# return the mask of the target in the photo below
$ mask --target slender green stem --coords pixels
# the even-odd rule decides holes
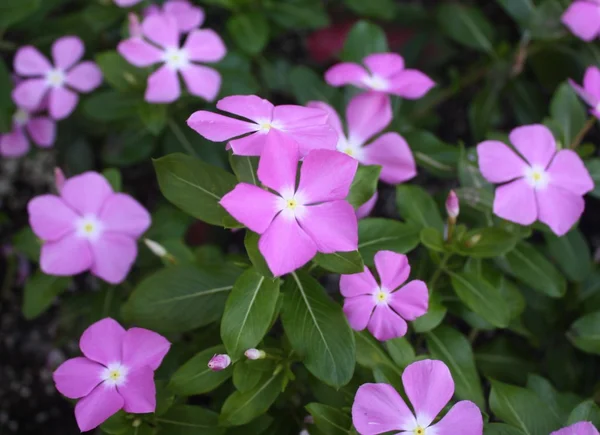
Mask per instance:
[[[445,271],[445,267],[449,259],[452,255],[451,253],[447,252],[446,252],[442,258],[442,259],[439,264],[438,267],[432,276],[428,284],[428,286],[430,293],[432,292],[434,288],[442,273],[443,272]]]
[[[592,129],[596,122],[596,117],[592,115],[587,121],[582,128],[575,137],[569,147],[570,149],[574,149],[578,147],[581,142],[588,132]]]
[[[181,144],[186,150],[189,154],[195,157],[198,157],[198,155],[191,144],[185,136],[185,135],[173,119],[169,119],[168,123],[170,128]]]
[[[103,311],[103,317],[108,317],[110,313],[110,307],[114,296],[115,286],[110,286],[107,290],[106,295],[104,300]]]

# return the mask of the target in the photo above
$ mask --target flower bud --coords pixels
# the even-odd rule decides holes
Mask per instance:
[[[467,247],[472,247],[476,245],[481,239],[482,238],[481,234],[475,234],[469,239],[465,243]]]
[[[142,31],[140,21],[138,16],[134,13],[129,13],[128,18],[129,23],[128,26],[129,32],[129,36],[132,38],[141,38],[142,36]]]
[[[226,354],[215,354],[208,363],[208,367],[213,371],[220,371],[226,369],[231,363],[231,358]]]
[[[314,419],[312,415],[308,415],[304,417],[303,422],[306,424],[313,424],[315,423]]]
[[[163,246],[156,242],[152,240],[145,238],[144,237],[144,242],[151,252],[157,256],[161,258],[165,257],[168,253],[166,249]]]
[[[62,170],[58,167],[57,166],[54,170],[55,186],[58,193],[60,194],[64,185],[66,178]]]
[[[245,351],[245,355],[248,359],[252,360],[256,360],[265,358],[266,357],[266,353],[264,351],[253,348],[252,348]]]
[[[454,220],[458,217],[460,209],[459,206],[459,200],[455,192],[451,190],[448,195],[445,206],[446,206],[446,210],[449,217]]]

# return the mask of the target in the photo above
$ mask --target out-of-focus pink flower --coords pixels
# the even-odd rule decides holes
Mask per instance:
[[[227,368],[231,363],[231,358],[226,354],[215,354],[208,363],[209,369],[213,371],[221,371]]]
[[[428,76],[418,70],[405,69],[403,57],[395,53],[379,53],[369,55],[363,59],[364,66],[354,63],[342,63],[332,66],[325,74],[325,79],[328,84],[337,87],[347,85],[352,85],[362,89],[396,95],[408,99],[417,99],[423,97],[435,84]]]
[[[370,199],[362,205],[356,209],[356,213],[357,219],[362,219],[368,216],[372,211],[376,204],[378,197],[378,192],[376,191]]]
[[[589,66],[585,73],[582,87],[575,83],[573,80],[569,79],[569,83],[584,101],[591,107],[590,112],[595,116],[600,119],[600,70],[595,66]]]
[[[154,379],[154,371],[159,367],[171,344],[163,337],[150,330],[139,328],[124,329],[121,325],[111,318],[106,318],[93,324],[82,334],[79,345],[85,357],[78,357],[67,360],[57,368],[53,375],[57,390],[66,397],[72,399],[80,399],[75,408],[75,415],[79,428],[83,432],[96,428],[112,415],[122,409],[128,413],[153,413],[156,407],[156,395]]]
[[[583,421],[572,425],[551,433],[551,435],[599,435],[598,431],[591,422]]]
[[[142,29],[139,16],[132,12],[128,14],[128,24],[129,36],[132,38],[142,38],[143,36]]]
[[[557,152],[556,142],[550,130],[542,125],[529,125],[516,128],[510,134],[509,139],[520,155],[500,141],[484,141],[477,146],[480,170],[485,179],[492,183],[505,183],[496,189],[493,210],[495,214],[504,219],[523,225],[529,225],[538,220],[548,225],[555,234],[562,236],[575,224],[584,211],[583,195],[595,188],[593,181],[579,156],[573,150],[562,150]]]
[[[63,188],[66,178],[63,171],[58,167],[56,167],[54,171],[55,179],[55,185],[56,191],[60,194]]]
[[[215,100],[221,85],[221,76],[216,70],[194,62],[206,62],[211,63],[220,61],[226,55],[226,48],[220,37],[213,31],[208,29],[194,30],[189,33],[184,44],[180,46],[180,35],[176,20],[172,15],[154,14],[145,18],[142,23],[142,32],[145,39],[138,37],[133,37],[119,43],[117,50],[128,62],[138,67],[147,67],[155,64],[162,63],[161,67],[149,76],[145,96],[145,100],[152,103],[169,103],[178,99],[181,93],[179,78],[180,73],[190,94],[201,97],[209,101]]]
[[[413,178],[417,173],[415,161],[407,142],[398,133],[392,132],[385,133],[375,138],[380,133],[388,126],[392,119],[391,104],[387,95],[376,92],[367,92],[355,96],[349,103],[346,110],[346,135],[341,121],[336,111],[330,106],[323,102],[309,102],[308,106],[325,110],[329,115],[329,121],[338,134],[337,150],[345,153],[366,165],[378,165],[382,167],[380,179],[391,184],[398,184]]]
[[[276,133],[287,136],[298,144],[301,156],[305,156],[312,149],[335,149],[338,135],[328,122],[328,114],[325,110],[293,105],[287,105],[275,106],[266,100],[253,95],[223,97],[217,104],[218,109],[249,119],[250,121],[241,120],[206,111],[198,111],[192,114],[187,121],[188,125],[206,139],[217,142],[230,141],[229,145],[236,155],[260,156],[268,138]]]
[[[14,72],[27,79],[17,84],[11,95],[16,105],[26,110],[33,111],[40,107],[46,95],[48,96],[48,109],[51,116],[58,120],[68,117],[76,107],[79,98],[77,92],[88,93],[100,86],[102,79],[102,74],[96,63],[89,61],[78,63],[84,53],[84,45],[78,37],[72,36],[65,36],[55,41],[52,47],[53,66],[34,46],[26,46],[19,49],[15,55],[14,64]]]
[[[358,162],[342,153],[329,150],[314,150],[308,153],[302,164],[299,183],[296,189],[297,168],[300,157],[297,144],[289,137],[275,130],[267,138],[264,150],[259,161],[258,179],[275,193],[267,191],[255,185],[240,183],[219,202],[232,216],[251,230],[261,235],[258,246],[273,274],[280,276],[300,268],[315,256],[317,252],[328,253],[353,251],[357,249],[358,239],[357,219],[353,208],[346,200],[353,179],[357,169]]]
[[[162,9],[156,5],[151,5],[144,10],[144,15],[145,17],[158,14],[169,14],[175,19],[178,28],[181,33],[187,33],[198,28],[203,24],[205,17],[203,9],[193,5],[189,1],[183,0],[170,0],[163,4]]]
[[[124,280],[137,256],[137,240],[150,226],[150,215],[137,201],[127,194],[115,193],[105,178],[99,174],[92,171],[65,180],[59,196],[47,194],[33,198],[28,204],[29,222],[34,232],[44,243],[41,249],[40,264],[41,270],[46,274],[62,276],[74,275],[89,270],[95,275],[112,284],[117,284]]]
[[[352,409],[352,417],[354,425],[360,435],[375,435],[390,432],[407,434],[464,435],[483,435],[483,421],[480,409],[471,401],[461,401],[455,404],[442,419],[432,426],[432,423],[454,395],[454,382],[448,368],[442,361],[432,360],[421,360],[408,365],[402,375],[402,381],[406,395],[412,405],[413,412],[391,385],[382,383],[365,383],[357,390]]]
[[[596,38],[600,35],[600,0],[575,0],[568,8],[563,15],[561,19],[564,25],[568,27],[572,33],[581,39],[589,42]]]
[[[51,147],[54,143],[56,136],[56,122],[47,116],[41,115],[38,110],[29,111],[20,107],[13,116],[13,128],[10,133],[0,134],[0,155],[7,157],[19,157],[26,154],[29,150],[30,144],[28,137],[38,146],[44,148]]]
[[[344,306],[344,312],[352,328],[358,331],[368,328],[372,335],[380,341],[384,341],[404,336],[407,330],[406,320],[412,321],[426,313],[428,309],[429,294],[425,282],[418,280],[413,280],[404,285],[410,273],[411,268],[405,255],[389,251],[378,251],[374,258],[375,264],[380,280],[379,285],[366,265],[362,273],[341,276],[340,285],[341,294],[345,297]]]
[[[137,4],[141,2],[143,0],[114,0],[116,5],[120,7],[129,7]]]

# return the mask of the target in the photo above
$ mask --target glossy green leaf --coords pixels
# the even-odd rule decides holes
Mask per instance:
[[[417,165],[424,168],[433,174],[442,177],[454,176],[459,156],[459,147],[448,145],[440,140],[430,132],[415,130],[407,133],[403,135],[405,139],[412,149]]]
[[[12,241],[15,250],[26,255],[28,259],[35,262],[39,262],[40,252],[42,243],[33,232],[30,226],[28,226],[23,228],[14,234]]]
[[[306,405],[306,409],[313,417],[316,428],[324,435],[347,435],[352,425],[351,419],[349,415],[341,410],[333,407],[318,403],[310,403]]]
[[[420,229],[417,225],[399,222],[395,220],[379,218],[367,218],[359,221],[359,241],[358,248],[366,265],[373,265],[373,259],[375,254],[381,250],[389,250],[400,253],[407,253],[416,247],[419,242],[419,233]]]
[[[260,185],[257,174],[258,166],[258,157],[250,156],[242,156],[230,154],[229,159],[230,164],[234,173],[237,177],[238,181],[251,184]]]
[[[524,435],[526,433],[512,426],[502,423],[489,423],[484,426],[484,430],[483,435]],[[507,1],[513,1],[509,0]]]
[[[120,192],[122,189],[122,179],[121,174],[119,170],[115,168],[107,168],[102,171],[102,174],[107,180],[110,184],[112,188],[115,192]]]
[[[572,88],[568,83],[564,83],[558,89],[554,95],[550,105],[550,113],[552,118],[561,129],[561,136],[556,138],[564,147],[568,148],[581,129],[584,127],[587,116],[584,107],[579,98]]]
[[[386,35],[380,27],[367,21],[358,21],[352,28],[348,34],[340,58],[345,61],[361,63],[365,56],[374,53],[381,53],[389,51]]]
[[[411,324],[416,333],[422,333],[430,331],[436,328],[443,320],[447,312],[446,307],[442,304],[440,293],[435,291],[430,295],[428,309],[426,314],[414,320]]]
[[[589,194],[596,198],[600,198],[600,158],[593,158],[585,162],[586,167],[591,176],[594,183],[594,189]]]
[[[257,12],[245,12],[232,15],[227,22],[226,26],[229,34],[239,48],[246,53],[252,55],[258,54],[263,50],[269,39],[269,23],[264,14]]]
[[[578,229],[574,229],[562,237],[557,237],[556,235],[549,233],[544,234],[550,254],[555,261],[571,281],[584,281],[591,272],[592,266],[592,260],[590,250],[582,233]]]
[[[178,405],[171,408],[168,412],[155,418],[160,427],[162,432],[172,435],[219,435],[224,434],[225,429],[218,426],[219,420],[218,414],[214,412],[198,406],[184,405]]]
[[[519,240],[518,237],[502,229],[493,227],[486,227],[488,228],[479,229],[468,232],[463,238],[463,241],[454,245],[455,250],[458,254],[475,258],[492,258],[506,254],[514,248]]]
[[[495,34],[495,30],[484,14],[477,8],[463,5],[456,3],[444,3],[437,8],[437,23],[445,34],[460,44],[481,51],[492,53],[494,49]]]
[[[377,186],[381,170],[381,167],[376,165],[372,166],[364,166],[360,165],[358,169],[351,186],[349,196],[345,199],[352,205],[357,208],[367,202],[377,191]]]
[[[168,387],[170,391],[180,396],[187,396],[203,394],[207,393],[215,389],[232,376],[233,368],[232,366],[220,371],[213,371],[208,368],[208,363],[215,354],[222,354],[226,352],[224,346],[220,345],[202,351],[198,353],[180,367],[171,377]]]
[[[574,346],[585,352],[600,355],[600,311],[596,311],[585,315],[577,319],[571,326],[567,334],[568,337]]]
[[[244,241],[244,245],[251,262],[258,272],[262,275],[269,278],[274,277],[268,266],[264,258],[260,252],[258,247],[258,243],[260,235],[249,230],[246,230]]]
[[[396,199],[399,211],[402,218],[410,222],[415,224],[421,228],[432,227],[441,232],[444,230],[444,223],[439,210],[434,200],[422,187],[414,185],[405,184],[397,187],[396,192]]]
[[[305,104],[311,101],[316,101],[331,102],[336,92],[334,88],[326,84],[321,76],[311,69],[303,65],[293,67],[289,73],[290,90],[299,104]]]
[[[266,359],[254,360],[244,359],[235,363],[233,374],[233,383],[236,389],[241,392],[245,392],[254,389],[261,381],[267,372],[272,373],[275,368],[275,361],[271,359]]]
[[[397,366],[404,368],[415,360],[416,357],[414,349],[408,340],[404,337],[400,337],[389,340],[385,342],[385,346],[387,349],[390,356]]]
[[[110,86],[119,91],[126,91],[137,88],[144,89],[146,82],[141,69],[129,63],[126,59],[114,50],[99,53],[95,56],[95,60],[102,72],[103,76],[103,80],[107,82]]]
[[[318,253],[314,260],[315,263],[324,269],[330,272],[342,274],[352,274],[362,272],[364,269],[364,264],[361,256],[358,251],[352,251],[348,252],[337,252],[330,254],[326,254]]]
[[[586,400],[574,408],[570,414],[566,425],[571,425],[581,421],[589,421],[593,423],[596,427],[600,427],[600,409],[596,403],[592,400]]]
[[[162,132],[166,126],[167,122],[167,105],[144,103],[138,106],[138,115],[143,124],[150,133],[156,136]]]
[[[52,304],[56,297],[65,291],[71,282],[71,277],[62,277],[47,275],[38,270],[37,272],[29,277],[25,285],[23,297],[23,305],[22,309],[24,317],[29,320],[33,319],[41,314]]]
[[[421,230],[420,235],[420,240],[423,245],[430,250],[438,252],[446,252],[446,248],[444,238],[442,234],[436,229],[432,227],[426,227]]]

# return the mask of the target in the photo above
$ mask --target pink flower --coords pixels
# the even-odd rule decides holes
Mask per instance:
[[[495,214],[504,219],[523,225],[530,225],[538,219],[549,226],[555,234],[562,236],[577,222],[584,210],[584,201],[582,196],[594,188],[594,184],[580,157],[573,150],[562,150],[557,152],[556,143],[549,129],[542,125],[529,125],[516,128],[510,134],[509,139],[520,155],[500,141],[486,141],[478,144],[479,167],[485,179],[492,183],[503,183],[496,191],[493,208]]]
[[[193,62],[218,62],[226,55],[226,48],[222,40],[214,31],[206,29],[200,30],[194,30],[189,33],[184,44],[180,46],[180,34],[176,18],[170,15],[153,14],[145,18],[142,23],[142,33],[146,40],[138,36],[132,37],[119,43],[117,50],[128,62],[138,67],[147,67],[161,62],[161,67],[149,76],[145,96],[145,100],[152,103],[169,103],[178,99],[181,93],[178,72],[182,75],[183,79],[190,94],[201,97],[209,101],[214,100],[219,92],[221,83],[221,76],[216,70]]]
[[[81,432],[92,430],[121,409],[129,413],[153,413],[156,407],[156,394],[154,380],[154,371],[159,367],[171,344],[163,337],[150,330],[139,328],[124,329],[121,325],[111,318],[106,318],[93,324],[85,330],[80,339],[79,346],[84,356],[70,359],[61,364],[53,375],[57,390],[66,397],[72,399],[80,399],[75,408],[75,416]]]
[[[600,0],[575,0],[569,7],[562,16],[561,20],[565,26],[569,28],[571,32],[581,39],[587,41],[591,41],[600,35]]]
[[[217,142],[228,141],[233,153],[239,155],[260,156],[268,138],[275,132],[293,139],[299,146],[301,156],[306,155],[311,149],[335,149],[337,134],[328,122],[328,113],[324,110],[293,105],[287,105],[275,106],[266,100],[254,95],[224,97],[217,104],[218,109],[246,118],[252,121],[241,120],[202,110],[193,113],[187,121],[188,125],[206,139]]]
[[[231,358],[226,354],[215,354],[207,364],[209,369],[213,371],[221,371],[227,368],[231,363]]]
[[[343,308],[350,325],[354,330],[361,331],[368,327],[372,335],[380,341],[384,341],[404,336],[407,330],[406,320],[412,321],[426,313],[428,309],[429,294],[425,282],[418,280],[413,280],[404,285],[410,273],[411,268],[405,255],[389,251],[378,251],[374,258],[375,264],[381,284],[377,283],[371,271],[366,267],[362,273],[350,275],[342,275],[340,281],[340,290],[345,299]]]
[[[102,74],[95,62],[87,61],[77,63],[82,57],[84,53],[84,45],[78,37],[72,36],[65,36],[55,41],[52,47],[53,66],[35,47],[26,46],[19,49],[15,55],[14,64],[15,72],[21,76],[28,78],[17,85],[12,94],[12,98],[19,107],[31,111],[38,108],[47,94],[48,98],[48,107],[50,115],[55,119],[59,120],[68,117],[74,110],[78,102],[78,95],[74,91],[88,93],[100,86],[102,79]]]
[[[404,434],[426,435],[430,434],[441,435],[483,435],[483,420],[479,408],[471,401],[461,401],[455,404],[442,419],[435,424],[430,425],[454,395],[454,383],[448,367],[442,362],[435,360],[421,360],[408,365],[402,375],[404,389],[414,411],[412,412],[402,398],[391,385],[380,383],[365,383],[357,390],[352,409],[352,422],[360,435],[373,435],[400,431]]]
[[[583,87],[579,86],[573,81],[569,79],[570,84],[579,95],[591,108],[590,112],[595,116],[600,119],[600,70],[594,66],[588,67],[584,76]]]
[[[325,74],[325,79],[328,84],[337,87],[347,85],[352,85],[359,88],[394,95],[408,99],[417,99],[423,97],[435,84],[428,76],[417,70],[405,68],[403,57],[395,53],[379,53],[369,55],[363,59],[364,66],[354,63],[342,63],[332,66]]]
[[[141,2],[143,0],[114,0],[116,5],[120,7],[129,7]]]
[[[366,217],[371,213],[375,206],[378,199],[378,192],[375,192],[371,198],[357,209],[356,211],[356,215],[358,219],[362,219]]]
[[[137,256],[137,239],[150,227],[150,215],[142,206],[129,195],[114,192],[105,178],[96,172],[87,172],[65,181],[59,196],[47,194],[33,198],[28,204],[29,222],[35,234],[44,242],[41,249],[40,266],[43,272],[51,275],[66,276],[78,274],[89,269],[91,273],[113,284],[123,282]]]
[[[551,433],[550,435],[599,435],[598,431],[591,422],[583,421],[572,425]]]
[[[203,9],[192,5],[189,1],[183,0],[170,0],[163,4],[162,9],[156,5],[151,5],[144,10],[144,17],[159,14],[167,14],[172,16],[175,20],[180,33],[184,34],[198,28],[203,24],[205,17]]]
[[[304,159],[300,172],[300,181],[296,189],[297,168],[300,157],[296,143],[287,136],[275,130],[267,138],[265,149],[259,161],[258,174],[259,181],[275,193],[241,182],[219,202],[232,216],[251,230],[261,235],[258,246],[273,274],[280,276],[300,268],[315,256],[317,252],[327,253],[355,251],[358,243],[357,221],[353,207],[345,200],[357,169],[357,162],[344,154],[329,150],[312,150]]]
[[[456,220],[459,215],[460,209],[459,199],[454,190],[451,190],[448,195],[445,205],[447,214],[452,220]]]
[[[13,116],[13,128],[10,133],[0,134],[0,155],[7,157],[18,157],[24,155],[29,151],[30,145],[27,134],[35,144],[41,147],[46,148],[52,146],[56,137],[56,122],[47,116],[40,115],[37,110],[31,111],[22,108],[17,110]]]
[[[334,109],[324,102],[310,102],[307,106],[324,109],[329,115],[329,121],[338,134],[337,150],[345,153],[356,159],[361,163],[367,165],[381,165],[382,169],[380,178],[384,181],[391,184],[398,184],[413,178],[416,174],[416,165],[410,149],[407,143],[398,133],[392,132],[385,133],[372,140],[377,135],[383,131],[392,121],[391,105],[387,96],[376,92],[369,92],[355,96],[349,103],[346,110],[347,130],[346,135],[341,121]]]

